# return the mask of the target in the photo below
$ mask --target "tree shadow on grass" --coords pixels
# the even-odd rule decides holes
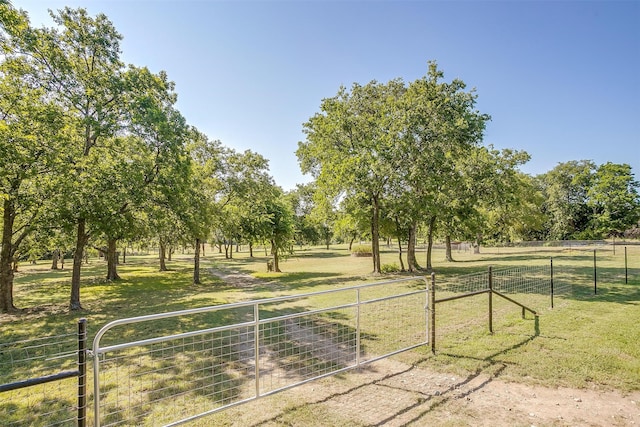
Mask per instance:
[[[383,426],[388,424],[411,411],[428,406],[409,420],[403,419],[403,425],[410,425],[417,422],[427,414],[455,399],[466,397],[481,390],[501,375],[510,362],[495,360],[500,356],[508,353],[526,345],[539,335],[539,327],[536,319],[536,333],[507,348],[502,349],[484,358],[476,358],[471,356],[441,353],[435,357],[442,356],[460,358],[470,358],[480,361],[483,365],[473,373],[443,389],[431,394],[408,388],[401,388],[405,392],[411,392],[418,395],[411,404],[405,405],[374,424],[368,424],[374,426]],[[359,390],[372,386],[388,387],[388,396],[392,396],[398,388],[384,383],[395,379],[402,380],[402,375],[420,375],[412,372],[420,368],[420,364],[430,364],[431,357],[426,357],[415,362],[405,369],[385,375],[380,378],[364,382],[348,389],[331,394],[321,399],[310,402],[306,402],[293,406],[288,406],[286,410],[268,419],[259,421],[251,425],[251,427],[265,426],[281,422],[285,423],[296,411],[308,410],[310,406],[320,405],[355,393]],[[459,390],[481,376],[487,376],[482,382],[463,392]]]

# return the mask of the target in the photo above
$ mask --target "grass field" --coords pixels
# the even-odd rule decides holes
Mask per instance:
[[[494,300],[494,334],[489,334],[487,328],[486,295],[438,305],[437,351],[434,356],[427,348],[412,351],[412,356],[398,355],[399,360],[412,360],[436,370],[463,375],[480,372],[499,373],[502,378],[522,383],[583,388],[615,389],[625,392],[640,390],[640,246],[629,245],[627,249],[628,281],[625,285],[624,246],[617,246],[614,254],[611,246],[598,248],[596,254],[597,283],[594,284],[593,248],[483,248],[482,253],[454,252],[455,263],[446,263],[443,250],[436,250],[433,258],[437,281],[454,280],[456,276],[485,271],[489,268],[544,266],[553,257],[555,283],[571,291],[556,299],[553,311],[543,301],[538,324],[530,314],[522,321],[519,308],[499,299]],[[89,344],[98,329],[109,321],[121,318],[255,299],[339,288],[381,280],[371,274],[371,258],[350,257],[345,246],[336,246],[328,250],[320,247],[297,249],[295,255],[281,262],[282,273],[267,273],[264,252],[256,251],[253,259],[245,252],[234,253],[234,259],[230,260],[208,248],[202,266],[203,284],[191,285],[190,254],[178,255],[168,265],[170,272],[159,272],[156,255],[127,256],[127,263],[119,266],[121,281],[110,283],[103,280],[106,268],[104,262],[94,259],[84,268],[81,295],[84,311],[71,313],[67,310],[71,270],[50,271],[46,262],[35,265],[22,265],[15,282],[15,304],[26,310],[16,315],[0,315],[0,344],[47,336],[62,336],[74,331],[78,317],[88,318]],[[8,363],[0,353],[0,383],[40,374],[42,367],[32,363],[30,367]],[[263,284],[249,288],[230,286],[214,275],[212,270],[246,273],[263,280]],[[11,401],[11,419],[26,419],[35,413],[33,401],[23,407]],[[74,400],[73,381],[47,390],[48,395],[71,393],[69,400]],[[173,331],[177,324],[165,320],[154,325],[157,334]],[[383,264],[398,263],[396,251],[389,248],[383,252]],[[0,393],[0,414],[10,406]],[[201,320],[208,323],[219,321],[215,316]],[[326,299],[318,304],[337,303]],[[421,252],[419,261],[425,263]]]

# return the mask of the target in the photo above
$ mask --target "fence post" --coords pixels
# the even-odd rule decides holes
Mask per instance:
[[[628,282],[628,270],[627,265],[628,267],[627,260],[627,248],[625,245],[624,249],[625,259],[625,284],[629,283]]]
[[[594,249],[593,254],[593,261],[594,281],[594,295],[597,295],[597,274],[596,255],[596,249]]]
[[[360,368],[361,339],[360,316],[361,313],[360,308],[361,302],[360,291],[359,287],[356,291],[356,367]]]
[[[77,401],[78,405],[77,410],[77,423],[78,427],[82,427],[86,426],[86,406],[87,402],[86,365],[86,348],[87,334],[86,325],[87,321],[85,317],[78,320],[78,392]]]
[[[550,261],[550,285],[551,307],[553,310],[554,306],[554,282],[553,259],[551,256]]]
[[[432,272],[431,275],[430,306],[431,310],[431,350],[434,355],[435,353],[435,339],[436,335],[435,330],[436,311],[435,298],[435,272]]]
[[[492,270],[492,266],[489,266],[488,270],[488,274],[489,298],[488,302],[489,304],[489,332],[493,335],[492,314],[492,305],[493,285]]]
[[[255,362],[254,371],[255,382],[254,386],[255,388],[254,392],[257,399],[260,395],[260,353],[260,312],[258,303],[254,303],[253,305],[254,327],[254,358]]]

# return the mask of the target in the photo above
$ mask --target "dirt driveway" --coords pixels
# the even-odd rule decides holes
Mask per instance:
[[[405,364],[392,360],[381,360],[361,370],[309,383],[296,388],[231,409],[208,419],[208,425],[251,426],[404,426],[582,426],[640,426],[640,392],[624,395],[618,392],[560,388],[556,389],[506,382],[494,376],[481,375],[464,378],[430,371],[423,367]]]

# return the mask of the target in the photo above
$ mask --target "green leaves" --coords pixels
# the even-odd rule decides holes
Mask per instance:
[[[593,177],[592,186],[587,190],[588,205],[594,212],[593,225],[596,231],[605,237],[614,236],[619,237],[628,229],[636,225],[640,219],[640,197],[638,193],[640,183],[634,179],[631,168],[628,164],[614,164],[609,162],[599,167]]]
[[[640,218],[640,198],[637,193],[640,185],[634,178],[630,165],[606,163],[597,167],[592,161],[583,160],[560,163],[552,170],[540,177],[546,196],[545,211],[549,217],[549,237],[557,239],[571,238],[575,239],[620,236],[627,230],[635,226]]]
[[[401,217],[407,223],[422,221],[435,212],[439,212],[453,199],[442,195],[460,190],[452,178],[455,174],[456,162],[482,140],[485,123],[490,117],[475,110],[476,95],[472,92],[465,92],[463,81],[441,82],[444,75],[434,62],[430,62],[427,75],[407,85],[399,78],[384,84],[373,81],[365,85],[354,83],[349,91],[342,86],[335,97],[323,100],[320,106],[321,111],[303,125],[307,140],[299,143],[296,153],[303,172],[313,174],[319,191],[331,200],[341,193],[356,200],[366,200],[371,207],[372,239],[377,240],[379,208],[397,224]]]

